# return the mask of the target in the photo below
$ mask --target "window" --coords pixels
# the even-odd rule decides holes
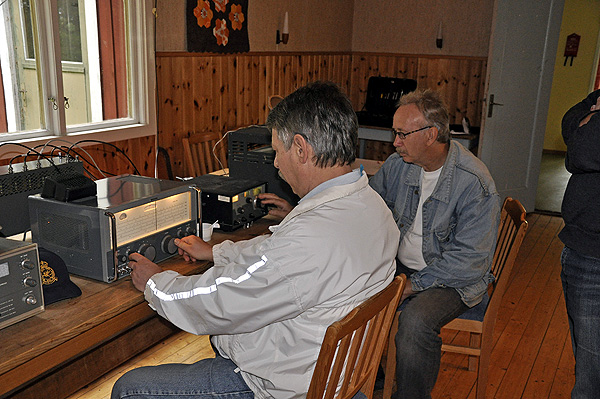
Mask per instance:
[[[153,18],[150,0],[0,0],[0,142],[23,140],[47,140],[52,137],[91,134],[97,139],[112,141],[156,134],[155,111]]]

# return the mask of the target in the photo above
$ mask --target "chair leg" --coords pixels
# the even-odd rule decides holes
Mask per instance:
[[[481,348],[481,334],[477,333],[469,333],[470,347],[473,348]],[[468,370],[471,371],[478,371],[479,356],[469,356],[468,359]]]
[[[476,399],[485,399],[485,395],[487,386],[488,373],[491,353],[492,347],[492,342],[491,333],[490,336],[483,340],[481,348],[481,355],[479,361],[478,374],[476,390]]]
[[[396,352],[395,337],[397,333],[398,329],[398,318],[401,311],[397,311],[393,322],[390,331],[388,342],[385,370],[385,374],[383,394],[383,399],[390,399],[392,394],[393,389],[395,384],[396,366]]]

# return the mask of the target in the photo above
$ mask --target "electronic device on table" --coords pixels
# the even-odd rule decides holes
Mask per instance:
[[[397,108],[399,99],[405,94],[417,89],[417,80],[392,77],[372,76],[368,80],[366,97],[364,106],[361,111],[356,112],[359,125],[387,128],[392,128],[393,120],[393,116]]]
[[[54,252],[64,260],[70,273],[110,283],[129,274],[128,257],[130,253],[137,252],[156,262],[165,260],[178,253],[173,239],[192,234],[198,235],[201,219],[199,189],[187,182],[180,182],[133,175],[123,175],[96,180],[97,195],[67,202],[35,195],[29,197],[29,203],[32,239],[42,247]]]
[[[29,195],[41,193],[47,178],[64,178],[74,176],[83,175],[84,171],[83,163],[70,157],[58,157],[42,158],[30,161],[15,163],[11,165],[0,166],[0,210],[0,232],[5,236],[10,236],[24,232],[30,229],[29,212],[27,200]],[[31,155],[30,159],[35,157]]]
[[[213,223],[218,221],[221,230],[232,231],[248,224],[262,217],[268,213],[267,208],[261,204],[258,194],[267,192],[267,183],[256,180],[241,179],[227,176],[206,174],[187,181],[194,184],[201,190],[202,222],[207,223]]]
[[[273,193],[284,199],[293,205],[297,204],[299,197],[293,191],[287,182],[284,181],[279,175],[278,170],[274,165],[275,153],[271,145],[271,131],[264,126],[249,126],[229,133],[228,142],[228,155],[229,175],[234,178],[263,181],[267,182],[269,192]]]
[[[0,238],[0,329],[13,324],[44,311],[44,305],[38,251],[36,244],[2,238]]]

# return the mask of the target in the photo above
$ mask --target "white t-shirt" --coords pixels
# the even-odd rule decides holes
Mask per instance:
[[[441,173],[443,166],[435,171],[427,172],[422,169],[420,178],[421,182],[421,193],[416,216],[413,223],[405,235],[399,246],[398,259],[404,266],[414,270],[421,270],[427,266],[423,257],[422,244],[422,235],[423,221],[422,217],[423,203],[433,192]]]

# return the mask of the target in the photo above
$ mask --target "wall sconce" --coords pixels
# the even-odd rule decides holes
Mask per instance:
[[[289,39],[289,29],[288,12],[286,12],[284,18],[283,27],[281,36],[280,37],[280,32],[281,31],[277,30],[276,40],[276,44],[281,44],[279,43],[287,44]]]
[[[440,22],[439,25],[437,34],[436,39],[436,47],[440,49],[443,47],[443,39],[442,26],[442,22]]]

